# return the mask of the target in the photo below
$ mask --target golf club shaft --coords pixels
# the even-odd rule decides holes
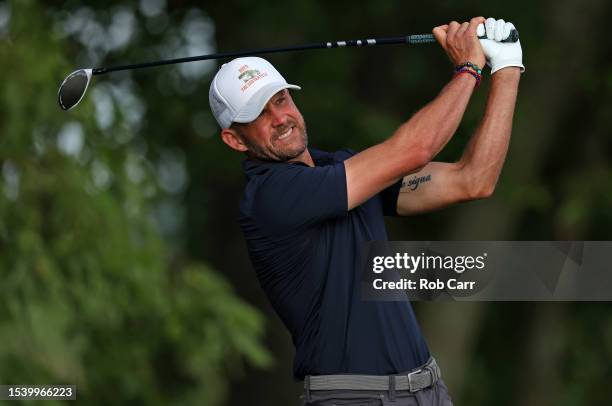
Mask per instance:
[[[428,34],[397,37],[381,38],[358,40],[351,40],[309,44],[276,48],[263,48],[244,51],[236,51],[172,59],[120,66],[95,68],[91,71],[93,75],[97,75],[117,71],[158,66],[213,59],[232,58],[244,56],[306,50],[347,47],[352,47],[395,44],[407,44],[432,43],[436,41],[432,34]]]

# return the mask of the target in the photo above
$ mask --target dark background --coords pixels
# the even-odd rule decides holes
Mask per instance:
[[[77,384],[78,398],[85,403],[296,405],[301,386],[291,379],[293,350],[291,339],[266,300],[253,273],[236,219],[244,180],[239,156],[222,143],[208,105],[208,87],[218,62],[200,62],[95,77],[83,102],[68,114],[57,107],[57,88],[65,76],[77,67],[95,67],[215,52],[336,40],[429,33],[434,26],[479,15],[513,21],[520,33],[526,71],[521,80],[510,151],[494,197],[425,215],[387,220],[391,240],[609,240],[612,223],[612,114],[611,40],[607,29],[612,3],[601,0],[525,2],[410,2],[391,0],[374,2],[186,1],[143,0],[134,2],[0,1],[0,166],[0,384]],[[612,403],[612,307],[606,303],[415,303],[416,311],[433,354],[437,357],[456,405],[600,405]],[[362,149],[381,141],[440,91],[450,78],[452,65],[437,44],[311,51],[268,56],[288,80],[303,87],[293,95],[306,120],[311,144],[321,149]],[[473,97],[458,132],[437,160],[455,161],[481,118],[490,79],[489,75]]]

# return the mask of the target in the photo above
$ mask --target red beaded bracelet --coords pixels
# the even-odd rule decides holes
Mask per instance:
[[[480,84],[482,77],[483,76],[479,74],[472,70],[468,68],[463,68],[458,70],[457,70],[454,75],[455,76],[463,73],[467,73],[471,75],[476,79],[476,83],[475,87],[478,88]]]

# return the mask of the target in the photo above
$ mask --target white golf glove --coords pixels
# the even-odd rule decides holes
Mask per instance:
[[[503,68],[513,66],[521,68],[521,72],[525,72],[525,68],[522,62],[522,51],[520,41],[514,42],[502,43],[501,41],[509,37],[511,30],[515,28],[513,24],[502,19],[496,20],[493,18],[488,18],[483,26],[481,23],[477,28],[477,36],[482,36],[486,33],[487,39],[480,39],[486,58],[487,64],[491,69],[491,75]]]

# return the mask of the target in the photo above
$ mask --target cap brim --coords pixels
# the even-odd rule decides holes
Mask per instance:
[[[245,105],[237,114],[235,118],[231,121],[238,123],[249,123],[255,120],[259,116],[270,99],[279,91],[285,89],[292,89],[301,90],[300,86],[284,83],[277,83],[279,82],[269,84],[261,88]]]

